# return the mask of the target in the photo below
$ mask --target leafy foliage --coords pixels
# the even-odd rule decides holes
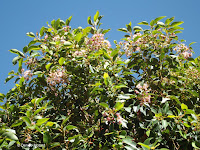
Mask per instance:
[[[24,47],[23,52],[15,49],[9,51],[18,55],[13,60],[14,65],[18,64],[19,68],[17,72],[11,71],[6,81],[15,79],[15,87],[5,94],[0,94],[0,100],[6,102],[1,105],[1,126],[0,147],[6,149],[14,148],[18,145],[25,143],[38,144],[44,144],[43,147],[38,147],[34,149],[125,149],[129,150],[138,149],[159,149],[163,150],[172,149],[200,149],[200,139],[199,135],[200,129],[199,95],[200,91],[200,58],[191,58],[193,51],[191,46],[192,42],[188,47],[179,40],[177,34],[184,29],[179,26],[184,22],[173,22],[174,17],[166,19],[165,23],[160,21],[166,16],[159,17],[149,23],[145,21],[138,23],[149,27],[149,29],[144,29],[138,26],[133,27],[131,22],[119,30],[126,33],[123,39],[118,44],[115,40],[116,48],[111,48],[110,42],[104,38],[105,34],[111,29],[100,29],[102,16],[97,12],[93,17],[88,17],[87,21],[90,26],[84,28],[80,27],[73,29],[69,26],[72,16],[65,21],[60,19],[54,20],[46,27],[42,27],[39,33],[35,34],[31,32],[26,33],[29,37],[34,38],[28,45]]]

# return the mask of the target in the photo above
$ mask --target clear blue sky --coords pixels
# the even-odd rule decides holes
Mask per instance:
[[[80,26],[85,27],[87,24],[87,16],[93,16],[98,9],[101,15],[104,15],[103,21],[103,28],[112,28],[111,32],[106,35],[112,43],[113,39],[118,41],[122,38],[123,34],[116,29],[123,27],[131,21],[133,25],[145,20],[149,22],[157,17],[162,16],[170,17],[175,16],[175,21],[184,21],[185,23],[181,25],[185,30],[180,35],[180,39],[185,39],[187,45],[191,42],[198,42],[192,46],[195,52],[194,58],[200,55],[200,37],[199,39],[200,31],[199,27],[200,25],[200,0],[136,0],[98,0],[57,0],[59,1],[51,0],[36,0],[32,1],[26,0],[1,0],[0,9],[0,28],[1,32],[0,41],[0,49],[1,53],[0,58],[0,92],[5,93],[14,86],[14,81],[12,80],[5,85],[4,81],[9,71],[17,69],[12,64],[12,59],[16,56],[7,51],[14,48],[22,51],[23,47],[28,44],[31,38],[26,36],[27,31],[36,33],[42,26],[46,26],[46,22],[55,19],[61,18],[62,20],[66,20],[69,16],[73,16],[71,24],[72,28]]]

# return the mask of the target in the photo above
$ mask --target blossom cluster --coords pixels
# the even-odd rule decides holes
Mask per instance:
[[[178,44],[174,49],[174,52],[175,50],[178,54],[179,52],[179,55],[185,57],[183,58],[187,59],[192,56],[192,52],[191,54],[192,50],[188,48],[185,44],[181,43],[182,44]]]
[[[140,104],[143,105],[144,104],[151,103],[151,95],[149,94],[150,90],[148,89],[149,85],[146,83],[143,84],[143,85],[140,83],[135,87],[139,90],[135,90],[135,93],[138,94],[139,94],[138,99],[140,100]]]
[[[105,122],[106,120],[106,124],[110,123],[108,122],[113,122],[113,123],[117,122],[118,124],[122,124],[122,127],[126,127],[126,125],[127,121],[123,118],[122,117],[120,113],[117,113],[113,112],[115,113],[105,112],[102,114],[104,117]],[[118,118],[114,118],[114,113],[117,117]]]
[[[48,85],[50,86],[52,90],[55,90],[55,87],[56,85],[62,83],[60,84],[64,84],[66,82],[67,76],[63,68],[62,70],[60,69],[56,69],[58,70],[53,71],[48,74],[47,81]]]
[[[132,53],[136,51],[140,51],[141,50],[141,46],[142,44],[146,44],[148,42],[143,37],[141,33],[137,33],[133,35],[127,38],[128,39],[124,42],[120,42],[119,44],[121,45],[122,49],[126,50],[125,51],[125,53],[127,56],[131,56]]]
[[[35,69],[33,68],[37,66],[36,63],[37,65],[37,58],[34,57],[30,58],[31,57],[27,58],[28,61],[24,64],[28,65],[28,66],[31,70]]]
[[[86,50],[82,49],[84,50],[79,50],[75,51],[72,55],[74,56],[72,57],[78,57],[85,56],[86,58]]]
[[[66,39],[65,41],[64,36],[60,37],[61,36],[57,35],[53,37],[53,41],[58,42],[56,41],[60,41],[62,43],[66,42]]]
[[[26,70],[25,72],[23,68],[22,70],[22,75],[24,78],[24,79],[28,81],[33,75],[34,74],[30,71],[32,70]]]
[[[94,50],[98,50],[102,48],[107,49],[111,48],[111,45],[109,41],[104,39],[104,34],[95,34],[92,36],[93,37],[86,40],[86,45],[87,45],[89,49]]]

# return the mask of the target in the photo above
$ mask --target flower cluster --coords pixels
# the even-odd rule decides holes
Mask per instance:
[[[79,50],[75,51],[72,55],[74,56],[72,57],[78,57],[85,56],[86,58],[86,50],[82,49],[84,50]]]
[[[117,121],[118,123],[123,125],[124,121],[126,123],[128,122],[123,118],[121,117],[120,113],[116,113],[117,119]]]
[[[176,52],[180,54],[178,55],[185,57],[183,58],[187,59],[192,56],[192,52],[191,54],[192,50],[188,48],[185,44],[181,43],[182,44],[178,44],[174,49],[174,51],[178,51]]]
[[[28,81],[33,75],[34,74],[30,71],[32,70],[26,70],[25,72],[23,68],[22,70],[22,75],[24,78],[24,79]]]
[[[127,122],[128,121],[123,118],[122,117],[120,114],[121,113],[115,113],[114,110],[114,108],[112,112],[105,112],[102,114],[104,117],[104,119],[106,122],[107,125],[109,122],[115,123],[116,121],[118,124],[122,124],[122,127],[127,127],[126,124]],[[114,117],[114,113],[117,117],[117,118]]]
[[[60,37],[61,36],[57,35],[53,37],[53,41],[56,41],[54,42],[59,41],[62,43],[65,43],[66,41],[64,38],[64,36]]]
[[[128,39],[124,42],[120,42],[119,44],[121,45],[122,49],[126,50],[125,51],[125,53],[127,56],[131,56],[132,53],[136,51],[140,51],[141,50],[141,46],[142,44],[146,44],[147,42],[143,37],[141,33],[137,33],[133,35],[127,38]]]
[[[60,84],[64,84],[66,81],[67,76],[63,68],[61,71],[60,69],[57,70],[53,72],[51,72],[48,74],[47,81],[48,85],[50,86],[52,90],[55,90],[55,88],[54,88],[56,85],[62,83]]]
[[[144,104],[151,103],[151,95],[149,94],[150,90],[148,90],[149,85],[146,83],[145,82],[142,86],[141,83],[140,83],[135,87],[139,90],[135,90],[136,95],[137,94],[141,94],[138,96],[139,101],[140,99],[140,104],[143,105]]]
[[[111,45],[109,41],[104,39],[104,34],[95,34],[92,36],[93,37],[86,40],[86,45],[87,45],[89,49],[94,50],[98,50],[102,48],[107,49],[111,48]]]

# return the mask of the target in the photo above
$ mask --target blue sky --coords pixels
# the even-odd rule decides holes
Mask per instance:
[[[74,1],[70,0],[61,0],[57,1],[53,0],[36,0],[32,1],[24,0],[1,0],[0,9],[0,28],[1,32],[0,41],[0,49],[1,53],[0,58],[0,92],[5,93],[15,85],[13,80],[4,85],[4,81],[9,71],[17,69],[12,64],[12,59],[16,56],[9,52],[10,49],[17,49],[22,51],[23,47],[29,43],[32,39],[25,34],[28,32],[32,32],[36,33],[42,26],[46,26],[46,22],[55,19],[61,18],[62,20],[66,20],[69,16],[73,15],[71,25],[73,29],[79,26],[86,27],[87,25],[87,16],[93,16],[98,9],[101,15],[104,15],[102,28],[111,28],[111,31],[106,35],[113,44],[113,40],[119,41],[124,35],[116,29],[123,27],[131,21],[133,25],[145,20],[149,22],[157,17],[162,16],[170,17],[175,16],[175,21],[184,21],[184,24],[181,25],[184,29],[183,33],[178,35],[181,39],[185,39],[187,45],[192,42],[198,42],[192,46],[195,52],[194,58],[200,55],[200,37],[199,39],[200,32],[199,28],[200,24],[200,1],[198,0],[137,0],[99,0],[78,0]]]

